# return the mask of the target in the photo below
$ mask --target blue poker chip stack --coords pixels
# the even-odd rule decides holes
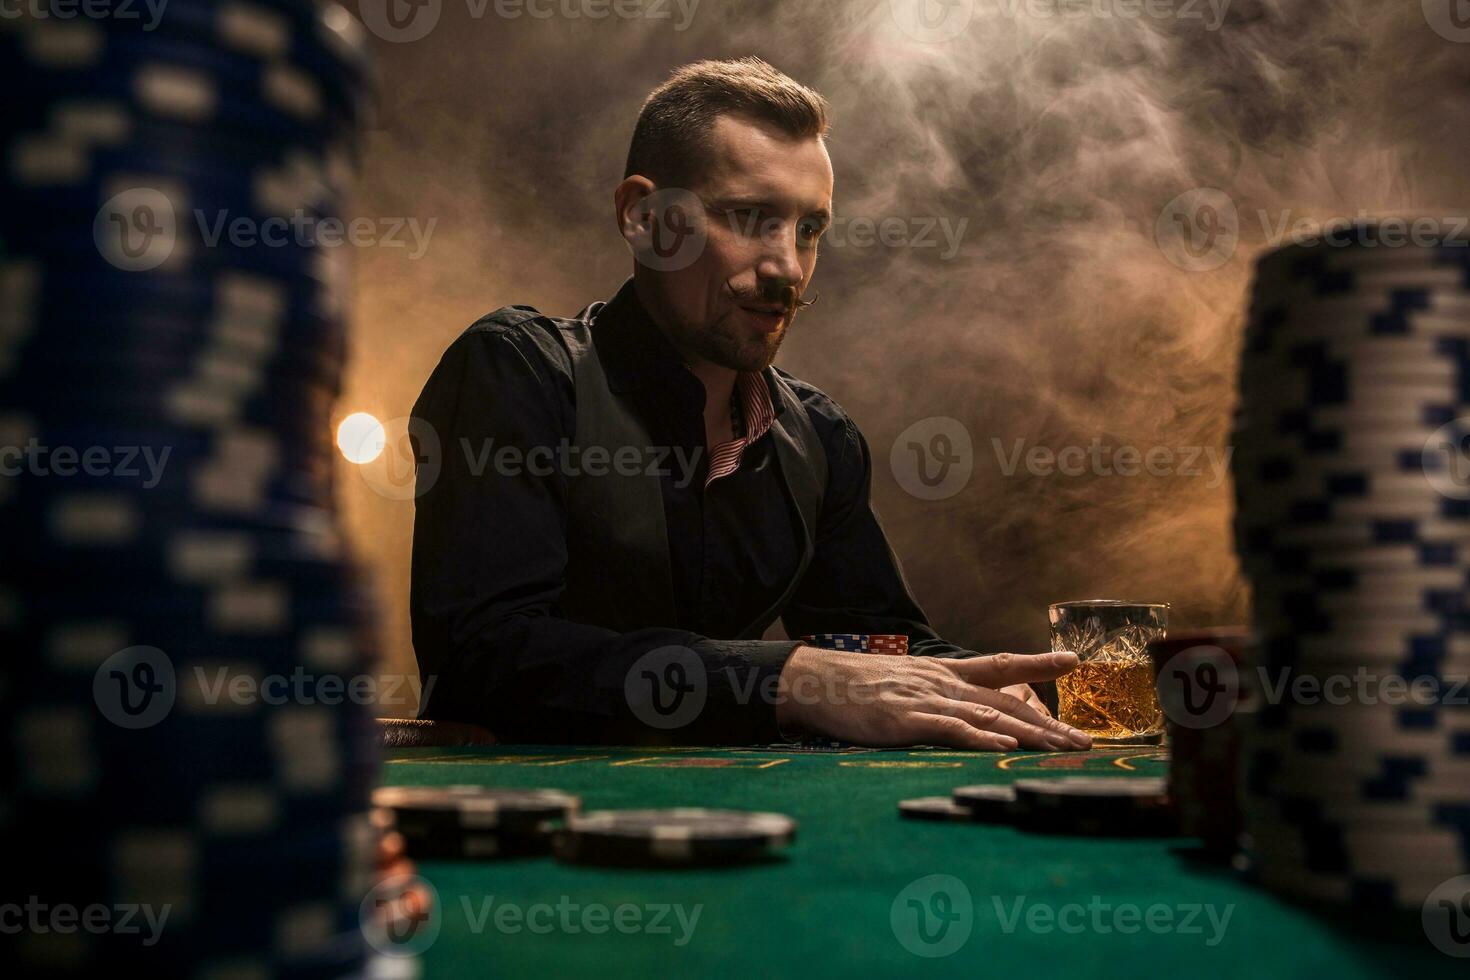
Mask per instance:
[[[1470,611],[1470,252],[1462,243],[1390,247],[1376,226],[1362,225],[1314,247],[1291,246],[1266,255],[1258,266],[1241,363],[1241,398],[1234,431],[1237,553],[1253,590],[1255,646],[1249,667],[1256,705],[1244,718],[1245,863],[1262,883],[1286,895],[1359,909],[1420,911],[1470,868]]]
[[[371,81],[364,34],[343,7],[311,0],[175,0],[134,17],[39,17],[35,7],[0,20],[0,81],[9,95],[0,174],[0,510],[6,553],[0,568],[0,719],[5,838],[18,846],[4,900],[26,904],[26,925],[3,938],[27,975],[146,971],[146,975],[337,976],[361,973],[369,952],[358,914],[371,885],[379,831],[369,818],[378,740],[362,688],[376,653],[367,585],[343,545],[333,499],[329,423],[344,364],[343,248],[322,243],[319,223],[338,214]]]

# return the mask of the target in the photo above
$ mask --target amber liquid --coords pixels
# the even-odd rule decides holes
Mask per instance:
[[[1162,710],[1157,697],[1153,667],[1147,658],[1129,657],[1119,658],[1095,658],[1079,664],[1077,668],[1057,680],[1059,717],[1062,721],[1087,733],[1095,739],[1133,741],[1159,738],[1163,730]]]

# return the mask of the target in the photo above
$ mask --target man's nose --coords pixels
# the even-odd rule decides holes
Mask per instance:
[[[800,284],[804,276],[796,243],[796,228],[789,226],[784,226],[761,237],[762,249],[756,269],[758,279],[769,288],[796,286]]]

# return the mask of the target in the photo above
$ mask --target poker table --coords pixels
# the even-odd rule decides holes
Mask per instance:
[[[1340,915],[1296,906],[1252,886],[1227,867],[1201,859],[1189,840],[1046,835],[1005,826],[917,821],[898,816],[900,799],[947,794],[956,786],[1055,775],[1165,775],[1166,750],[1147,748],[995,755],[935,750],[809,751],[725,748],[494,747],[389,749],[383,782],[392,785],[472,784],[556,788],[581,795],[584,809],[701,806],[782,812],[799,820],[797,840],[781,857],[756,865],[710,869],[599,868],[567,865],[548,857],[501,861],[421,861],[418,870],[438,895],[437,930],[421,958],[425,977],[538,976],[906,976],[1231,977],[1331,978],[1463,975],[1464,965],[1403,928],[1384,935],[1367,934]]]

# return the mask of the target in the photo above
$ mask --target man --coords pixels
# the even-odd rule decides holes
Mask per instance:
[[[869,502],[872,456],[847,413],[818,389],[771,366],[814,273],[819,238],[832,219],[833,174],[825,145],[826,101],[759,59],[685,65],[649,96],[636,123],[624,179],[613,193],[619,227],[635,255],[634,275],[612,299],[565,320],[526,307],[505,307],[474,324],[447,350],[412,413],[438,437],[442,459],[432,482],[421,471],[414,539],[411,599],[414,644],[429,695],[424,716],[480,722],[508,741],[758,743],[811,734],[875,746],[937,744],[980,750],[1087,748],[1088,737],[1051,718],[1026,684],[1053,679],[1077,664],[1073,653],[979,657],[936,636],[911,594]],[[820,632],[904,633],[912,640],[910,657],[835,652],[761,637],[779,615],[791,637]]]

